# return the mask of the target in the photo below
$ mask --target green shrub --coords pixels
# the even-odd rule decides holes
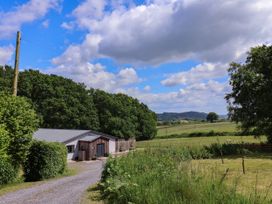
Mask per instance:
[[[26,181],[36,181],[54,177],[60,174],[63,174],[66,169],[67,159],[67,151],[65,145],[58,143],[39,141],[34,141],[31,146],[29,152],[29,154],[25,163],[24,162],[24,167],[25,177]]]
[[[0,155],[2,159],[5,158],[7,158],[7,149],[9,145],[10,139],[8,135],[8,133],[5,129],[3,125],[0,124]]]
[[[11,162],[8,159],[0,157],[0,185],[7,184],[13,182],[16,178],[18,174],[18,170],[12,166]]]
[[[204,147],[209,153],[215,157],[220,156],[221,154],[224,156],[235,155],[250,154],[254,152],[252,151],[257,151],[250,148],[250,144],[247,148],[246,144],[233,144],[225,143],[221,144],[217,143],[213,143],[213,144]]]
[[[32,135],[37,128],[39,121],[35,112],[31,105],[26,98],[20,97],[16,97],[9,95],[4,94],[0,91],[0,124],[4,125],[6,131],[7,131],[9,139],[9,143],[7,149],[7,153],[11,160],[13,165],[19,167],[25,160],[29,148],[31,144],[32,139]]]

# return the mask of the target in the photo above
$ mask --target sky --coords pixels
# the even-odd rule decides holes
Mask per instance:
[[[37,69],[44,73],[60,75],[84,83],[89,87],[98,88],[113,93],[124,93],[136,98],[148,105],[154,112],[174,112],[195,111],[208,112],[212,111],[222,114],[227,114],[227,105],[224,98],[225,94],[231,91],[228,81],[227,70],[230,62],[244,63],[247,52],[252,47],[264,44],[270,44],[272,39],[272,0],[266,0],[126,0],[9,0],[0,0],[0,65],[7,64],[13,66],[15,47],[16,33],[19,29],[22,34],[20,56],[20,70],[31,69]]]

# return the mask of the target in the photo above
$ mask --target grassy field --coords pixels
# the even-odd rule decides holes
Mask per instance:
[[[228,173],[225,179],[225,183],[229,186],[233,186],[235,182],[237,185],[237,191],[244,195],[248,195],[249,193],[253,194],[257,194],[263,197],[268,197],[271,201],[272,197],[272,182],[271,178],[272,168],[272,156],[263,155],[262,157],[260,154],[259,158],[245,157],[245,175],[242,171],[241,158],[230,158],[224,159],[224,164],[222,164],[220,159],[192,160],[192,168],[202,172],[202,174],[213,176],[215,174],[223,175],[227,168],[229,169]]]
[[[188,134],[197,132],[201,132],[206,133],[211,131],[218,132],[228,132],[233,133],[238,131],[237,126],[235,123],[229,122],[208,123],[207,123],[206,122],[204,123],[193,123],[183,124],[172,126],[164,126],[158,127],[158,131],[157,136],[160,137],[161,137],[174,134]]]
[[[256,143],[265,142],[266,138],[265,137],[261,137],[257,139],[256,139],[252,136],[223,136],[215,137],[217,136],[209,137],[193,137],[183,138],[163,139],[157,139],[145,141],[141,141],[137,142],[137,148],[152,148],[157,147],[155,148],[164,147],[172,147],[197,146],[210,145],[208,144],[217,143],[219,139],[220,144],[221,143],[238,143],[243,142]]]
[[[221,160],[215,159],[208,159],[192,160],[187,156],[186,149],[179,151],[177,148],[160,150],[156,148],[149,149],[147,148],[143,151],[137,151],[128,155],[129,156],[109,160],[105,168],[101,185],[101,194],[103,198],[107,200],[107,203],[116,203],[120,204],[131,203],[148,203],[164,203],[168,204],[191,203],[198,203],[253,204],[272,203],[271,182],[270,176],[272,171],[272,156],[265,156],[262,158],[245,158],[246,175],[242,173],[241,158],[224,158],[224,164],[221,164]],[[224,175],[227,168],[229,168],[228,174]]]

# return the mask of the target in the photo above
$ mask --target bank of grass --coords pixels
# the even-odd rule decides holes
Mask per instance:
[[[174,135],[182,137],[193,135],[193,136],[202,133],[202,134],[206,134],[210,132],[220,133],[229,134],[233,134],[239,131],[239,130],[236,124],[231,122],[221,122],[213,123],[202,122],[198,123],[193,123],[183,124],[168,126],[159,127],[158,129],[157,138],[171,137],[171,135]]]
[[[218,143],[218,141],[221,143],[239,143],[243,142],[248,143],[255,143],[266,142],[266,137],[255,138],[252,136],[213,136],[209,137],[191,137],[181,138],[161,139],[156,139],[145,141],[140,141],[136,143],[137,148],[153,148],[174,147],[193,147],[200,146],[209,145],[213,143]]]
[[[248,162],[247,177],[244,177],[242,183],[232,175],[234,170],[239,167],[239,161],[234,159],[230,159],[226,161],[225,166],[220,166],[217,160],[200,160],[192,161],[189,151],[196,155],[202,152],[194,151],[192,146],[191,149],[172,149],[166,148],[160,149],[146,149],[142,151],[138,151],[131,153],[127,156],[116,159],[110,159],[107,163],[104,170],[100,186],[101,190],[101,194],[107,203],[125,204],[126,203],[144,204],[159,203],[171,204],[180,203],[238,203],[249,204],[261,203],[259,204],[271,203],[271,198],[265,196],[268,188],[265,183],[261,192],[258,188],[254,188],[254,182],[249,182],[252,188],[244,188],[246,193],[241,192],[240,186],[246,185],[244,182],[253,178],[254,171],[262,167],[258,167],[259,162],[263,162],[264,167],[267,161],[254,161]],[[225,173],[226,168],[230,168],[229,175]],[[267,171],[272,163],[269,161]],[[250,163],[253,166],[251,171]],[[249,172],[252,171],[252,176]]]
[[[8,193],[23,189],[33,187],[33,186],[42,184],[51,180],[59,179],[63,177],[71,176],[75,175],[80,171],[81,171],[80,167],[74,164],[69,164],[67,170],[61,175],[59,175],[53,178],[35,182],[25,182],[24,179],[23,175],[23,171],[20,171],[19,175],[16,181],[13,183],[2,185],[0,185],[0,196],[5,194]]]

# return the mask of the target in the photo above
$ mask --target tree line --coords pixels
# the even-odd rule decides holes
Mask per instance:
[[[156,134],[156,114],[149,109],[145,104],[141,103],[136,99],[120,93],[116,94],[108,93],[97,89],[87,88],[84,84],[75,82],[70,79],[55,75],[44,74],[36,70],[26,70],[19,73],[18,90],[18,95],[27,98],[34,108],[40,120],[40,127],[49,128],[72,129],[90,129],[110,134],[120,138],[125,138],[136,137],[137,140],[152,139]],[[11,67],[6,66],[6,68],[0,67],[0,91],[7,93],[11,93],[13,70]]]

